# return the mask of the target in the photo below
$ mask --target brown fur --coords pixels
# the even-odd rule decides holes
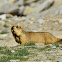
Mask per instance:
[[[51,34],[47,32],[27,32],[23,31],[21,27],[19,26],[13,26],[11,29],[13,35],[16,41],[17,42],[24,45],[24,44],[29,43],[51,43],[49,44],[57,42],[62,40],[62,39],[57,38]]]

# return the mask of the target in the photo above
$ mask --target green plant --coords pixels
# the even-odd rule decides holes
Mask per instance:
[[[36,44],[34,43],[29,43],[25,44],[25,46],[31,46]]]
[[[59,47],[59,43],[57,42],[55,43],[54,43],[51,45],[58,47]]]
[[[25,56],[29,55],[29,53],[27,49],[25,48],[23,49],[18,50],[20,49],[18,49],[16,53],[13,54],[16,56]]]
[[[9,32],[5,32],[4,31],[0,32],[0,34],[7,34]]]

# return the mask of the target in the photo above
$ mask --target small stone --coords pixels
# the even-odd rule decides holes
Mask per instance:
[[[62,48],[60,48],[61,49],[62,51]]]
[[[37,56],[43,57],[45,55],[41,54]]]
[[[8,35],[6,34],[0,34],[0,37],[6,37]]]
[[[14,51],[16,50],[11,50],[12,53],[16,52]]]
[[[24,58],[28,58],[28,56],[23,56]]]
[[[62,51],[62,44],[59,45],[59,46]]]
[[[10,60],[10,62],[19,62],[20,60],[21,59],[18,59],[14,60]]]
[[[52,44],[48,44],[49,48],[50,47],[54,46]]]
[[[54,49],[56,49],[56,46],[51,47]]]
[[[35,46],[38,48],[44,48],[45,47],[44,43],[35,43]]]
[[[32,32],[39,32],[37,30],[33,30]]]
[[[38,19],[37,22],[41,24],[45,22],[44,21],[43,19]]]
[[[56,55],[53,53],[49,55],[54,56]]]

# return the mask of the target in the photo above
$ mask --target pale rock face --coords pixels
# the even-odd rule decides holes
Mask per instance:
[[[4,15],[0,15],[0,19],[2,19],[2,20],[6,19],[6,14],[2,14]]]
[[[34,8],[30,7],[26,7],[24,13],[24,15],[27,15],[32,13],[36,13],[38,11]]]
[[[8,0],[0,0],[0,4],[5,4],[9,3]]]
[[[0,14],[7,13],[11,13],[15,14],[16,13],[17,15],[18,9],[19,9],[17,5],[13,4],[12,5],[10,4],[6,4],[1,7],[0,8]]]

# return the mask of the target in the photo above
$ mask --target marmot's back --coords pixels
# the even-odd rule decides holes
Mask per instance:
[[[28,37],[29,37],[31,42],[33,42],[36,43],[34,42],[39,43],[52,43],[57,42],[57,38],[51,34],[47,32],[30,32],[26,34],[28,34],[27,38]]]

